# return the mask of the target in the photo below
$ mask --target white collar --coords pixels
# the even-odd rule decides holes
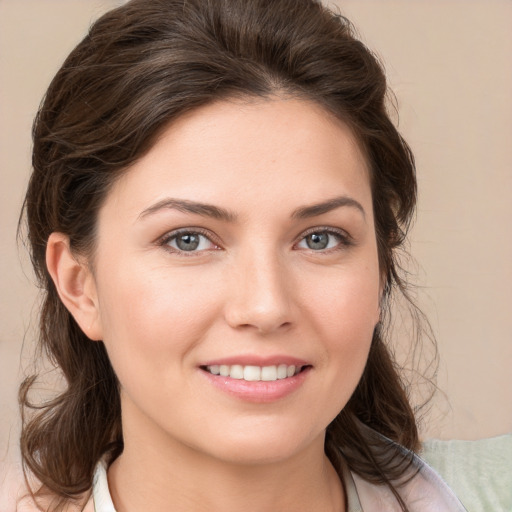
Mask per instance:
[[[93,480],[93,490],[92,494],[95,512],[116,512],[115,508],[113,504],[108,485],[107,472],[107,467],[105,462],[101,461],[96,468]],[[350,471],[344,464],[343,471],[343,478],[345,490],[347,497],[348,506],[346,512],[363,512],[360,503],[356,487]]]
[[[411,512],[465,512],[465,509],[439,475],[423,461],[415,455],[412,467],[418,471],[415,476],[400,489],[400,493]],[[343,464],[342,472],[345,491],[347,498],[347,512],[396,512],[400,511],[399,505],[387,486],[372,484],[351,473],[347,466]],[[102,461],[97,465],[93,481],[93,491],[92,495],[95,512],[116,512],[108,487],[106,463]]]
[[[109,490],[106,469],[107,471],[106,462],[101,461],[96,468],[93,480],[93,491],[92,495],[93,499],[95,512],[116,512],[112,500]]]

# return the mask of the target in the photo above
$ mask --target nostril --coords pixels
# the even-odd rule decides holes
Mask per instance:
[[[233,328],[237,330],[254,330],[261,334],[267,334],[288,329],[292,327],[293,323],[291,321],[283,319],[284,314],[279,314],[279,312],[271,312],[251,311],[245,310],[242,312],[238,312],[231,310],[226,315],[227,323]]]
[[[279,331],[284,331],[288,329],[292,326],[292,322],[286,321],[281,323],[279,322],[265,324],[261,324],[258,326],[258,331],[262,334],[267,334]]]

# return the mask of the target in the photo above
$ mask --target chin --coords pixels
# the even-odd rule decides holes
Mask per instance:
[[[314,436],[300,432],[294,433],[288,429],[270,431],[270,429],[263,430],[255,427],[251,432],[230,432],[229,438],[219,439],[211,444],[215,448],[209,452],[214,458],[223,460],[230,463],[241,465],[262,465],[273,464],[290,460],[304,452],[313,446],[320,446],[323,453],[325,430]]]

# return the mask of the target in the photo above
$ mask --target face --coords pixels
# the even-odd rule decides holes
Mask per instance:
[[[93,279],[100,332],[120,382],[125,436],[129,433],[232,461],[269,461],[289,457],[323,439],[325,429],[349,399],[363,371],[379,311],[380,280],[368,170],[364,158],[349,129],[313,103],[295,99],[220,102],[203,107],[177,120],[161,135],[154,147],[116,182],[100,212]]]

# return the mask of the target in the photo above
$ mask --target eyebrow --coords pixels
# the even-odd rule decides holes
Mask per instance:
[[[177,210],[186,213],[190,213],[213,218],[229,222],[235,222],[237,218],[237,214],[224,208],[205,203],[198,202],[187,200],[170,198],[166,198],[158,202],[141,212],[139,220],[162,210],[171,209]],[[292,212],[291,217],[295,219],[305,219],[310,218],[324,214],[341,207],[351,207],[360,211],[364,219],[366,219],[365,210],[359,202],[352,198],[345,196],[340,196],[323,202],[298,208]]]
[[[326,201],[308,206],[298,208],[292,213],[292,218],[299,219],[306,219],[324,214],[341,207],[351,207],[360,211],[364,219],[366,219],[366,214],[364,208],[359,202],[352,198],[347,196],[339,196]]]
[[[166,209],[174,209],[186,213],[190,213],[213,218],[230,222],[234,222],[238,218],[236,214],[223,208],[208,204],[187,200],[168,198],[158,202],[146,209],[139,215],[139,219],[144,218],[150,215]]]

